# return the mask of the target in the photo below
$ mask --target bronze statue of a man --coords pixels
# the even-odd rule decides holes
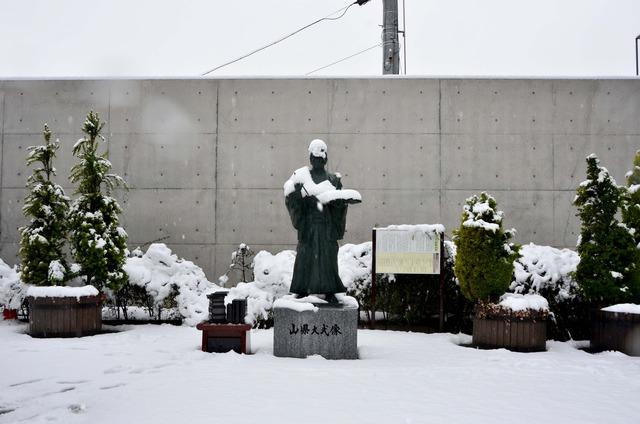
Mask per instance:
[[[313,140],[309,147],[309,157],[311,166],[298,169],[284,185],[285,203],[293,225],[298,233],[297,255],[295,262],[290,292],[300,297],[315,294],[323,294],[329,303],[338,303],[335,293],[345,292],[346,290],[339,276],[337,259],[338,249],[338,241],[344,237],[348,203],[360,203],[360,194],[353,190],[342,190],[341,178],[339,174],[328,173],[325,168],[328,158],[326,144],[321,140]]]

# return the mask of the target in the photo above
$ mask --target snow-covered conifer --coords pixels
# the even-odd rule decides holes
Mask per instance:
[[[627,184],[625,192],[625,199],[623,203],[622,215],[622,219],[625,224],[633,233],[636,245],[640,246],[640,150],[636,152],[636,153],[633,163],[633,169],[626,174]]]
[[[52,133],[45,123],[43,133],[45,144],[28,148],[27,165],[39,164],[28,178],[27,186],[29,190],[23,209],[25,216],[30,219],[29,225],[20,228],[20,244],[19,255],[22,261],[21,276],[23,282],[40,286],[59,285],[65,281],[67,273],[67,265],[63,252],[67,231],[67,216],[69,208],[69,198],[65,196],[63,189],[52,181],[52,177],[56,175],[56,171],[52,164],[60,145],[58,141],[51,142]]]
[[[497,204],[494,198],[484,191],[479,197],[475,195],[467,199],[462,216],[460,227],[454,231],[456,248],[455,274],[459,281],[461,290],[464,296],[471,301],[494,302],[509,288],[514,269],[514,262],[519,256],[519,247],[509,242],[513,235],[513,230],[504,230],[502,224],[503,212],[497,210]]]
[[[635,298],[640,294],[640,275],[638,271],[638,250],[629,228],[617,220],[616,215],[622,201],[623,191],[605,168],[601,166],[596,155],[587,156],[587,179],[578,186],[574,202],[581,220],[581,230],[577,248],[580,258],[575,274],[576,279],[585,298],[597,305],[610,304]]]
[[[128,255],[127,248],[127,234],[119,224],[118,216],[122,211],[116,200],[110,196],[114,188],[120,186],[126,187],[124,180],[117,175],[109,173],[112,165],[104,156],[97,153],[100,141],[105,141],[100,133],[104,126],[97,113],[89,112],[82,129],[85,134],[74,146],[73,153],[80,161],[72,168],[70,177],[71,181],[78,184],[77,192],[79,196],[72,204],[70,215],[72,250],[76,261],[81,267],[81,274],[86,276],[86,284],[91,284],[100,289],[107,288],[116,291],[126,283],[127,279],[123,266]]]

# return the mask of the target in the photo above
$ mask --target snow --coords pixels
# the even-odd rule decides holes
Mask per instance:
[[[323,140],[319,139],[315,139],[313,140],[312,140],[308,148],[309,153],[314,156],[317,157],[321,157],[326,159],[327,155],[327,146],[325,142]]]
[[[86,285],[81,287],[53,286],[45,286],[41,287],[35,286],[30,286],[27,291],[27,296],[38,298],[43,298],[47,297],[51,298],[74,297],[78,299],[83,296],[97,296],[99,293],[95,287],[91,285]]]
[[[514,263],[515,268],[514,272],[515,280],[511,283],[510,290],[516,293],[524,294],[528,292],[537,294],[550,292],[554,294],[557,302],[574,298],[577,293],[577,284],[570,275],[575,272],[580,259],[579,255],[575,251],[568,249],[557,249],[550,246],[538,245],[531,243],[520,248],[520,257]]]
[[[305,166],[296,170],[292,175],[285,183],[283,189],[285,198],[295,191],[295,184],[302,184],[303,186],[301,193],[303,197],[314,196],[317,198],[321,205],[337,199],[350,200],[362,200],[361,194],[355,190],[349,189],[338,190],[327,180],[321,182],[317,184],[312,180],[309,167]]]
[[[640,359],[613,352],[592,355],[576,348],[585,344],[548,341],[548,351],[537,353],[517,353],[504,350],[480,350],[459,346],[470,341],[470,336],[363,330],[358,331],[359,361],[332,361],[313,356],[305,360],[273,357],[273,330],[251,330],[252,355],[212,354],[199,351],[202,333],[194,328],[165,325],[123,326],[107,328],[115,332],[90,337],[67,339],[33,339],[26,334],[27,324],[0,321],[0,372],[3,390],[0,396],[0,423],[201,423],[205,422],[266,424],[296,422],[308,424],[333,423],[494,423],[498,422],[578,424],[600,422],[612,424],[637,422],[640,411]]]
[[[11,267],[6,264],[1,258],[0,260],[0,305],[12,309],[19,309],[25,297],[28,286],[21,283],[20,278],[20,272],[17,271],[17,266]]]
[[[273,308],[279,308],[290,309],[299,312],[310,311],[317,312],[318,308],[308,299],[304,298],[296,299],[293,295],[288,295],[283,297],[276,300],[273,304]]]
[[[362,199],[361,195],[358,191],[351,189],[343,189],[339,190],[331,190],[321,193],[316,196],[318,200],[322,204],[326,204],[332,201],[341,199],[342,200],[356,200],[361,201]]]
[[[274,255],[266,251],[259,251],[253,258],[254,282],[240,283],[235,287],[231,288],[229,293],[224,302],[228,304],[235,299],[247,299],[247,315],[245,319],[247,323],[252,323],[259,319],[267,319],[274,301],[278,298],[288,294],[291,282],[296,253],[291,250],[285,250]]]
[[[505,308],[510,309],[513,311],[535,310],[540,311],[549,310],[549,306],[547,300],[542,296],[535,294],[525,294],[527,295],[509,293],[505,293],[500,299],[499,305]]]
[[[636,314],[640,314],[640,304],[634,304],[627,303],[623,304],[618,304],[603,308],[601,309],[604,311],[622,313]]]
[[[49,263],[48,273],[48,277],[50,281],[60,282],[64,281],[66,271],[64,266],[58,260],[54,260]]]
[[[640,190],[640,184],[634,184],[630,186],[629,185],[628,189],[627,189],[630,194],[634,194]]]
[[[208,319],[208,307],[209,303],[206,295],[221,288],[215,284],[208,281],[202,269],[190,261],[178,258],[164,243],[153,243],[141,257],[134,257],[128,258],[123,268],[128,275],[130,284],[143,287],[154,300],[154,306],[160,305],[173,292],[177,292],[176,299],[179,313],[183,318],[185,324],[193,326]]]

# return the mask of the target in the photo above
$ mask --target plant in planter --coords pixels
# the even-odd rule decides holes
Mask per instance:
[[[79,336],[93,333],[99,329],[98,319],[99,311],[97,307],[92,309],[77,305],[97,302],[97,291],[92,287],[75,288],[63,286],[65,282],[71,274],[63,252],[67,231],[67,217],[69,206],[69,198],[65,196],[63,189],[52,181],[55,171],[53,161],[60,146],[58,141],[51,142],[52,133],[45,123],[43,135],[46,144],[28,148],[27,165],[40,164],[28,179],[29,192],[25,200],[23,211],[26,217],[30,218],[30,224],[20,229],[20,247],[19,254],[22,260],[21,279],[29,287],[26,292],[30,313],[30,334],[35,337]]]
[[[45,123],[43,133],[45,145],[28,147],[27,165],[40,164],[28,178],[27,186],[29,191],[24,203],[23,212],[30,221],[28,225],[19,229],[20,235],[20,245],[19,254],[22,263],[21,272],[21,278],[24,283],[37,286],[53,286],[60,285],[65,281],[68,267],[63,253],[67,232],[67,217],[70,201],[61,186],[52,182],[52,177],[56,175],[53,161],[60,146],[58,141],[51,142],[52,133]]]
[[[607,307],[624,302],[640,302],[640,254],[634,234],[639,205],[634,182],[638,176],[632,171],[628,176],[629,188],[619,187],[606,169],[601,166],[596,155],[589,155],[587,159],[587,179],[579,185],[574,202],[581,220],[581,231],[577,249],[581,259],[574,274],[584,297],[594,308],[592,326],[591,345],[593,350],[616,349],[640,355],[640,318],[634,321],[625,308]],[[624,223],[620,223],[615,217],[621,207]],[[635,341],[631,340],[634,327],[638,329]],[[626,339],[630,339],[628,347]]]
[[[455,274],[459,281],[462,293],[469,300],[476,303],[473,331],[473,342],[475,346],[491,348],[503,347],[515,350],[544,350],[546,337],[546,316],[548,307],[544,299],[536,295],[503,295],[501,303],[496,303],[509,287],[514,269],[514,262],[519,256],[519,247],[510,242],[514,230],[503,230],[503,212],[497,210],[497,204],[494,198],[484,192],[478,196],[474,195],[466,200],[460,226],[454,233],[456,249]]]
[[[118,216],[122,211],[117,201],[109,195],[115,187],[126,187],[124,179],[110,172],[111,164],[104,156],[97,153],[100,141],[104,141],[101,131],[105,125],[96,113],[90,111],[82,128],[85,136],[74,145],[73,153],[80,161],[71,169],[70,180],[78,185],[77,192],[79,196],[72,204],[70,213],[71,249],[76,261],[80,265],[81,273],[86,279],[86,284],[91,284],[101,291],[109,290],[115,293],[127,283],[127,276],[123,269],[128,254],[127,245],[127,234],[119,224]]]

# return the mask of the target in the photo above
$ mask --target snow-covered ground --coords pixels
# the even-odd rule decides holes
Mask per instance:
[[[613,352],[593,355],[577,349],[574,343],[548,342],[548,352],[523,354],[500,350],[478,350],[458,345],[470,341],[468,336],[360,330],[358,334],[361,360],[331,361],[316,357],[305,359],[276,358],[272,354],[272,330],[254,330],[251,337],[254,355],[210,354],[199,351],[200,333],[192,327],[155,326],[151,325],[118,327],[117,332],[78,339],[33,339],[25,334],[26,324],[0,321],[0,423],[260,423],[518,423],[637,423],[640,419],[640,359]]]

